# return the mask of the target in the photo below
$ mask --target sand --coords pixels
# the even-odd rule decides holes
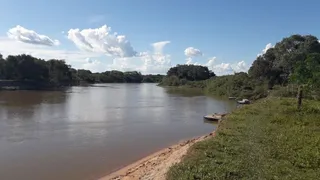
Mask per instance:
[[[186,154],[189,148],[195,143],[206,139],[215,135],[214,131],[213,133],[185,141],[164,149],[142,159],[128,166],[106,176],[98,180],[158,180],[164,180],[166,176],[166,173],[173,164],[179,163]]]

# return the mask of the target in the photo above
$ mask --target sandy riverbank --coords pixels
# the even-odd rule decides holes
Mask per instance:
[[[187,152],[190,147],[195,143],[206,139],[215,135],[215,132],[209,134],[188,140],[177,144],[159,151],[140,160],[132,164],[117,171],[99,179],[100,180],[138,180],[136,179],[145,180],[161,180],[165,179],[166,172],[168,171],[171,166],[179,162],[184,156]]]

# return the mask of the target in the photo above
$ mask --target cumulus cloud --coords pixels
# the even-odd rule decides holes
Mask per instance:
[[[198,65],[197,61],[196,63],[193,62],[193,58],[195,57],[202,56],[202,52],[200,50],[193,47],[189,47],[184,50],[184,54],[187,56],[186,60],[186,64],[189,64],[187,65],[191,64]]]
[[[52,39],[45,35],[38,34],[38,33],[32,30],[27,29],[19,25],[8,30],[7,34],[9,38],[22,42],[32,44],[38,45],[53,46],[57,45],[56,46],[60,44],[61,43],[57,40]]]
[[[184,52],[187,57],[191,57],[202,56],[202,52],[200,50],[193,47],[189,47],[185,49]]]
[[[102,27],[94,29],[82,29],[84,30],[76,29],[70,29],[68,32],[68,39],[72,41],[79,49],[87,51],[103,53],[110,56],[121,57],[133,57],[137,55],[137,52],[133,48],[130,43],[124,35],[119,35],[116,33],[112,33],[111,28],[106,25],[102,26]]]
[[[209,59],[207,63],[206,63],[202,65],[206,66],[216,74],[219,75],[224,75],[233,74],[239,72],[246,72],[248,71],[248,67],[244,61],[242,61],[234,63],[225,63],[215,64],[217,58],[215,57],[213,57]]]
[[[146,73],[153,73],[151,74],[160,73],[164,73],[170,68],[171,60],[171,56],[168,54],[164,54],[163,51],[164,47],[171,42],[169,41],[160,41],[162,42],[157,42],[152,44],[153,50],[153,52],[145,52],[144,55],[141,56],[141,60],[143,61],[143,65],[139,68],[141,72]]]
[[[149,52],[141,52],[139,56],[131,57],[113,57],[105,56],[100,53],[90,52],[77,50],[75,51],[59,49],[52,48],[45,46],[35,46],[31,44],[24,43],[20,43],[14,40],[4,37],[0,37],[0,53],[5,57],[9,55],[29,54],[35,57],[46,59],[65,59],[67,63],[73,65],[71,66],[77,69],[87,69],[93,72],[102,72],[108,70],[135,71],[139,71],[144,74],[162,74],[166,73],[171,66],[171,56],[163,52],[164,48],[167,43],[152,43],[153,50]],[[161,46],[160,44],[166,44]]]
[[[153,54],[146,56],[142,57],[143,64],[141,68],[139,68],[141,72],[148,74],[150,74],[165,73],[170,67],[171,60],[171,56],[167,54]]]
[[[189,58],[186,59],[186,64],[188,65],[193,64],[192,60],[193,59],[189,57]]]
[[[139,71],[144,74],[164,74],[170,68],[171,64],[171,56],[168,54],[163,53],[163,50],[166,45],[170,43],[170,41],[163,41],[159,42],[153,43],[151,45],[154,49],[150,52],[144,52],[138,53],[138,55],[134,57],[118,57],[114,58],[112,64],[108,64],[107,67],[108,70],[114,70],[112,69],[123,71]]]
[[[215,65],[212,67],[212,71],[217,75],[222,75],[233,74],[234,72],[234,71],[231,65],[229,64],[231,63],[223,63]]]
[[[164,46],[165,46],[171,42],[169,41],[161,41],[159,42],[158,42],[151,44],[153,46],[154,50],[155,53],[162,54],[163,52],[163,50]]]
[[[209,58],[208,62],[204,65],[208,67],[209,67],[209,68],[213,66],[216,60],[216,57],[211,57],[213,58]]]
[[[234,65],[234,70],[237,72],[247,72],[249,68],[248,67],[244,61],[241,61],[237,63]]]
[[[264,49],[262,50],[263,51],[256,56],[260,56],[266,53],[268,49],[275,47],[270,43],[268,43]]]

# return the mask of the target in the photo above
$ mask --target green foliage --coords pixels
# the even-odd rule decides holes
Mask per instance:
[[[277,85],[273,87],[273,89],[270,94],[270,96],[275,97],[289,97],[293,98],[297,96],[298,86],[293,84],[290,84],[286,86],[281,86]]]
[[[36,58],[29,55],[23,55],[12,56],[8,56],[5,60],[1,60],[0,68],[2,71],[1,75],[2,79],[11,80],[25,81],[29,81],[46,82],[55,85],[64,85],[72,83],[72,75],[69,66],[65,64],[65,62],[61,60],[53,60],[45,61],[41,59]]]
[[[185,79],[189,81],[196,81],[209,79],[210,77],[214,77],[215,75],[213,72],[209,71],[208,67],[204,66],[196,65],[177,65],[177,66],[170,68],[167,73],[167,76],[175,76],[179,78],[180,79]]]
[[[188,81],[185,79],[180,79],[176,76],[169,76],[164,77],[160,85],[165,86],[180,86],[184,88],[193,88],[202,89],[205,94],[211,95],[233,97],[242,98],[257,99],[265,97],[268,95],[268,87],[267,83],[259,81],[255,81],[250,78],[247,73],[237,73],[234,75],[229,75],[213,77],[213,78],[201,81]]]
[[[167,76],[163,78],[161,83],[160,84],[160,85],[169,86],[177,86],[181,85],[180,83],[180,79],[176,76],[172,75],[171,76]]]
[[[295,99],[289,99],[269,98],[261,100],[255,104],[243,107],[236,110],[220,123],[215,137],[195,144],[188,152],[184,159],[179,164],[172,166],[167,174],[167,180],[198,179],[246,179],[250,180],[261,179],[297,179],[317,179],[320,175],[320,130],[320,101],[306,101],[304,106],[298,113],[294,105]]]
[[[90,83],[130,83],[153,82],[159,82],[164,77],[161,75],[143,75],[139,72],[135,71],[126,72],[116,71],[108,71],[100,73],[92,73],[91,71],[82,69],[77,70],[72,68],[68,65],[62,60],[56,60],[54,59],[46,61],[45,60],[36,58],[29,55],[8,56],[5,60],[0,53],[0,80],[28,81],[32,81],[44,83],[53,86],[62,86],[75,84]]]
[[[224,76],[216,77],[210,80],[208,80],[207,85],[205,88],[205,93],[210,94],[222,96],[229,96],[241,98],[248,98],[255,99],[259,98],[264,97],[267,95],[267,89],[266,85],[262,82],[258,81],[259,82],[256,82],[249,78],[248,74],[244,73],[237,73],[234,75],[228,75]]]
[[[305,64],[305,60],[313,53],[320,53],[320,44],[317,38],[313,36],[309,35],[304,36],[300,35],[292,35],[292,36],[285,38],[280,42],[275,45],[275,47],[271,48],[264,54],[258,57],[253,63],[249,70],[249,75],[254,78],[259,80],[263,79],[268,80],[270,85],[272,86],[275,84],[284,84],[288,83],[289,77],[292,73],[297,65]]]
[[[147,74],[149,75],[144,75],[143,78],[142,82],[145,83],[159,83],[161,82],[163,77],[164,77],[164,75],[156,74],[158,75]]]
[[[296,65],[294,70],[291,76],[291,81],[300,85],[306,85],[310,87],[316,88],[320,87],[320,53],[313,53],[308,55],[306,59],[306,60],[298,62]]]

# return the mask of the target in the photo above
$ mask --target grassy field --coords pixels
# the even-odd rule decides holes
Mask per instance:
[[[314,180],[320,178],[320,101],[314,101],[304,100],[301,112],[296,111],[296,100],[285,98],[269,98],[267,99],[262,99],[255,103],[238,109],[228,116],[226,120],[220,123],[216,137],[196,144],[190,149],[187,155],[180,164],[173,166],[167,174],[167,179],[171,180],[188,179],[231,179],[235,179],[258,180],[263,179],[278,180],[293,180],[297,179],[306,180]]]

